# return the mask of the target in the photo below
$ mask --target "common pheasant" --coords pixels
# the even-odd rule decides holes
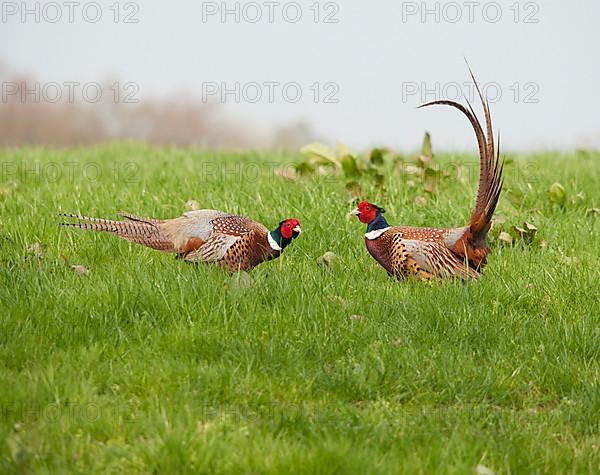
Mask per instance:
[[[296,219],[283,220],[276,229],[270,231],[263,225],[248,218],[213,210],[197,210],[185,213],[182,217],[165,220],[146,218],[128,214],[121,214],[127,221],[115,221],[68,214],[61,215],[79,220],[75,223],[63,223],[64,226],[87,230],[111,233],[127,240],[163,252],[176,253],[186,261],[214,263],[232,271],[249,270],[263,262],[279,257],[284,249],[301,233],[300,222]]]
[[[499,151],[495,154],[492,125],[489,106],[471,73],[484,109],[486,125],[486,134],[469,102],[469,110],[461,104],[450,100],[437,100],[419,106],[448,105],[457,109],[467,116],[475,132],[478,142],[480,158],[480,175],[476,203],[468,225],[455,228],[391,227],[384,217],[385,210],[379,206],[363,201],[351,213],[368,226],[365,238],[366,247],[375,260],[392,276],[402,278],[411,276],[420,279],[463,278],[478,278],[486,263],[489,252],[486,239],[502,188],[503,182],[502,177],[503,163],[500,163]]]

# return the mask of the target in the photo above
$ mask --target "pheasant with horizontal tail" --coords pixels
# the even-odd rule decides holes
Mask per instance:
[[[246,271],[265,261],[279,257],[283,251],[301,232],[300,222],[296,219],[288,219],[281,222],[278,227],[271,231],[261,224],[248,218],[213,210],[189,211],[179,218],[163,220],[144,218],[128,214],[120,214],[126,221],[115,221],[68,214],[62,215],[78,221],[73,223],[63,223],[64,226],[93,231],[106,232],[162,252],[175,253],[187,261],[213,263],[233,271],[242,270]]]
[[[499,152],[495,153],[492,125],[488,102],[484,98],[471,72],[471,74],[484,109],[486,133],[469,103],[469,110],[459,103],[447,100],[440,100],[427,103],[419,107],[435,105],[448,105],[461,111],[469,120],[476,134],[480,157],[480,175],[476,203],[468,225],[454,228],[423,228],[402,226],[400,227],[390,226],[384,217],[385,210],[379,206],[365,201],[361,202],[351,213],[368,226],[365,238],[366,246],[369,252],[378,263],[385,268],[389,275],[396,277],[406,277],[411,276],[421,279],[462,278],[477,278],[486,263],[489,252],[486,239],[502,188],[502,175],[503,165],[500,161]]]

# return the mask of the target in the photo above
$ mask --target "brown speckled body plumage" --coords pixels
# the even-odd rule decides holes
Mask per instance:
[[[390,275],[401,278],[412,276],[418,279],[466,278],[477,278],[486,263],[489,252],[486,239],[494,212],[502,189],[502,172],[503,166],[500,162],[499,153],[495,149],[489,106],[473,78],[483,106],[486,124],[486,134],[469,103],[469,109],[458,103],[451,101],[436,101],[425,104],[421,107],[433,105],[448,105],[457,109],[467,116],[476,134],[480,155],[480,177],[476,202],[469,224],[463,227],[443,229],[436,228],[396,227],[389,226],[383,217],[384,209],[370,203],[362,202],[354,212],[362,222],[369,224],[365,240],[368,251]]]
[[[160,220],[140,217],[128,214],[121,214],[127,221],[114,221],[69,214],[62,215],[79,221],[75,223],[64,223],[65,226],[88,230],[111,233],[125,239],[160,251],[174,253],[189,262],[211,262],[232,271],[242,270],[246,271],[265,261],[279,257],[286,244],[274,247],[269,241],[269,230],[263,225],[248,218],[213,210],[199,210],[185,213],[182,217],[168,220]]]
[[[455,230],[447,229],[400,227],[391,227],[375,240],[365,239],[367,249],[370,253],[386,270],[391,275],[397,277],[415,277],[422,280],[451,277],[468,278],[474,278],[478,277],[478,272],[472,268],[456,253],[447,246],[446,240]]]

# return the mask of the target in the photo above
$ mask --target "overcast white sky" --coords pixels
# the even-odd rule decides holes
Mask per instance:
[[[255,82],[262,85],[263,99],[254,104],[247,101],[255,96],[256,88],[247,88],[238,105],[233,94],[227,95],[225,108],[232,117],[244,117],[260,126],[302,118],[311,123],[320,136],[333,143],[337,138],[358,149],[376,144],[411,149],[420,143],[424,130],[431,131],[437,149],[474,149],[474,137],[465,119],[452,110],[435,109],[415,110],[427,88],[434,91],[423,99],[434,99],[436,86],[449,95],[457,95],[453,82],[462,85],[470,79],[463,58],[467,57],[481,84],[496,83],[486,89],[491,97],[501,88],[502,98],[492,106],[496,126],[501,131],[505,150],[600,147],[600,28],[600,2],[593,0],[559,0],[479,2],[420,2],[340,0],[336,3],[298,0],[303,18],[293,24],[299,8],[284,0],[274,1],[271,7],[261,0],[243,9],[248,2],[197,2],[146,0],[132,4],[98,0],[103,15],[97,23],[91,23],[97,10],[83,1],[73,7],[73,23],[69,22],[69,7],[59,0],[63,18],[50,24],[57,12],[55,6],[40,10],[39,24],[32,13],[22,21],[21,2],[2,2],[3,14],[0,25],[0,58],[13,69],[30,72],[42,81],[102,81],[110,77],[139,84],[138,98],[184,90],[201,98],[207,83],[245,84]],[[274,103],[269,102],[267,82],[299,84],[303,93],[301,101],[292,104],[293,89],[288,89],[288,100],[283,97],[282,86],[275,87]],[[232,13],[223,22],[220,13],[202,17],[212,9],[233,8],[240,3],[239,24]],[[334,90],[337,103],[324,103],[324,97]],[[319,103],[314,103],[314,83],[320,83]],[[251,24],[257,13],[257,4],[262,11],[262,19]],[[127,14],[139,23],[124,23]],[[114,23],[115,10],[119,10],[119,23]],[[422,19],[423,7],[431,11]],[[470,94],[469,88],[463,85],[463,93]],[[33,9],[36,2],[26,2]]]

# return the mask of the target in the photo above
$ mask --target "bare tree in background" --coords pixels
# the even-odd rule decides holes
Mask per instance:
[[[32,94],[22,97],[22,92],[34,90],[36,81],[26,76],[10,73],[7,67],[0,64],[0,79],[3,85],[7,83],[16,84],[19,90],[11,94],[3,94],[0,105],[0,146],[42,145],[60,147],[92,145],[111,141],[132,140],[154,145],[197,146],[203,148],[216,148],[295,149],[314,138],[309,125],[302,122],[282,125],[274,130],[264,131],[256,129],[246,121],[242,123],[224,116],[218,104],[205,104],[188,94],[172,98],[152,98],[143,100],[136,104],[116,102],[110,94],[105,94],[97,103],[87,103],[82,100],[70,102],[65,98],[54,103],[38,99]],[[110,82],[102,86],[103,91],[110,90]]]

